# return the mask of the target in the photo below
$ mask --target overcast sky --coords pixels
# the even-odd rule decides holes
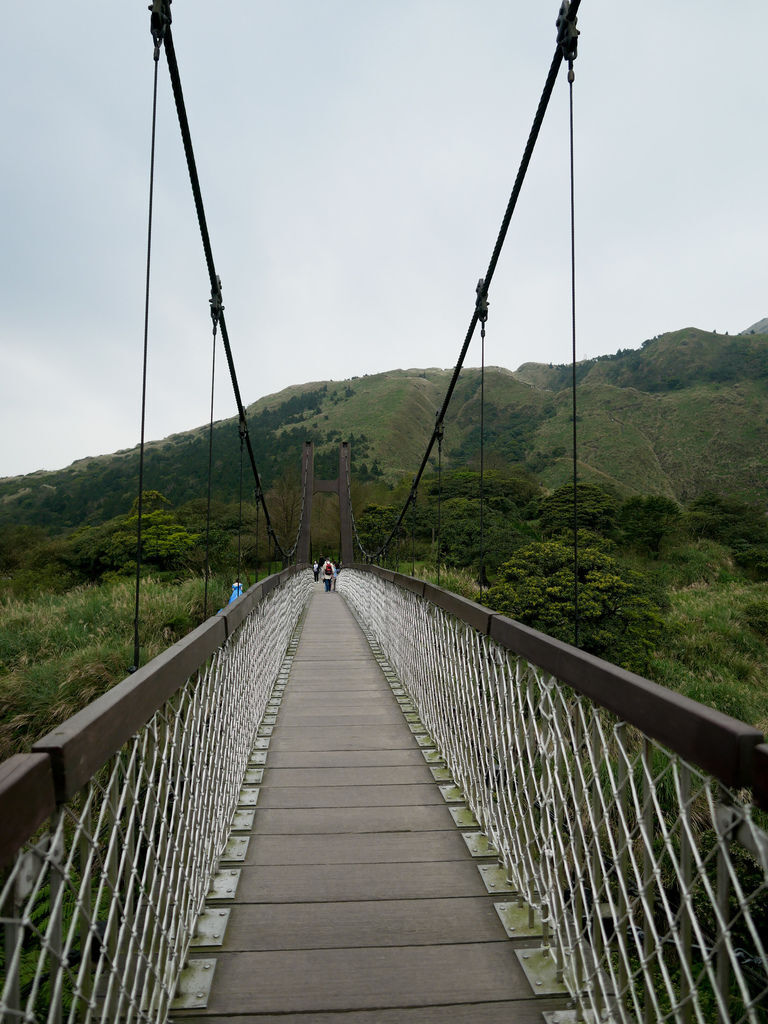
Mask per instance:
[[[245,403],[293,384],[410,367],[454,367],[473,309],[475,284],[485,272],[553,53],[558,0],[323,0],[174,1],[173,33],[232,347]],[[0,52],[4,141],[0,151],[0,429],[0,476],[62,467],[75,459],[133,446],[139,440],[152,77],[148,0],[44,0],[4,5]],[[640,5],[607,0],[582,0],[575,86],[578,359],[638,346],[656,334],[689,326],[735,333],[768,315],[767,266],[766,0],[646,0]],[[147,437],[157,438],[207,422],[210,391],[209,287],[164,55],[161,59],[150,314]],[[513,369],[527,361],[568,362],[571,351],[567,80],[562,71],[491,290],[486,361]],[[222,352],[218,355],[216,417],[236,413]],[[478,337],[466,363],[479,365]]]

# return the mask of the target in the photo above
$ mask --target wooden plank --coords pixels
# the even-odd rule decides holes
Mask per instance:
[[[421,750],[415,745],[406,747],[360,750],[276,750],[274,746],[269,746],[269,768],[356,767],[380,767],[404,765],[421,765],[425,763]]]
[[[332,1010],[350,1011],[514,999],[529,988],[509,942],[494,943],[359,949],[354,948],[244,952],[220,955],[217,960],[215,983],[207,1009],[213,1014],[272,1013],[316,1013]]]
[[[433,781],[420,784],[404,785],[330,786],[262,787],[258,806],[263,809],[318,808],[331,808],[336,809],[354,807],[372,808],[438,805],[445,802]]]
[[[352,947],[454,944],[458,943],[500,941],[505,937],[502,925],[491,901],[486,897],[430,899],[428,907],[418,900],[378,900],[336,903],[306,902],[279,905],[260,903],[243,906],[227,928],[223,947],[224,951],[336,948],[342,934],[345,944]]]
[[[420,1007],[400,1007],[395,1009],[359,1010],[355,1012],[354,1024],[541,1024],[543,1020],[542,1012],[564,1009],[562,1000],[547,999],[543,1000],[522,1000],[466,1004],[436,1005]],[[258,1015],[246,1014],[237,1016],[237,1024],[311,1024],[306,1015],[302,1014]],[[173,1013],[173,1024],[191,1024],[203,1020],[208,1024],[233,1024],[232,1018],[208,1015],[183,1016]],[[314,1012],[311,1018],[312,1024],[353,1024],[347,1012]]]
[[[402,713],[396,706],[371,709],[349,708],[341,702],[336,706],[329,706],[322,710],[309,709],[305,714],[291,714],[290,724],[285,725],[285,729],[302,729],[311,728],[326,719],[329,724],[346,728],[365,726],[401,725]]]
[[[347,728],[339,726],[290,728],[286,722],[281,722],[279,730],[274,737],[270,748],[277,750],[359,750],[417,746],[416,741],[404,725],[382,727],[376,724],[368,726],[356,726]]]
[[[429,901],[438,897],[488,896],[476,864],[466,861],[411,863],[322,864],[279,866],[263,866],[246,862],[242,869],[238,889],[238,900],[242,903],[322,902],[326,903],[367,900],[405,900]]]
[[[263,794],[269,788],[322,786],[323,787],[356,785],[357,786],[397,786],[418,783],[432,782],[433,778],[422,758],[422,763],[406,766],[302,768],[275,768],[267,773]]]
[[[406,868],[409,863],[427,861],[467,860],[467,847],[452,822],[447,831],[305,835],[266,835],[258,833],[251,838],[248,850],[248,862],[264,865],[319,864],[354,864],[398,862]]]
[[[301,809],[256,809],[255,828],[259,834],[276,834],[289,835],[408,831],[417,832],[442,831],[454,824],[446,805],[423,807],[343,808]]]

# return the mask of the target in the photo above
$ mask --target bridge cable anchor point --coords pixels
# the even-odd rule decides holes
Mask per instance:
[[[170,9],[171,0],[155,0],[147,7],[151,14],[150,27],[151,34],[155,45],[154,52],[154,60],[158,62],[160,47],[164,40],[167,29],[170,27],[172,20]]]
[[[214,331],[218,324],[221,314],[224,309],[222,298],[222,291],[221,278],[217,275],[215,286],[212,286],[210,304],[211,317],[214,325]]]
[[[569,17],[571,5],[570,0],[563,0],[556,22],[557,34],[557,45],[561,52],[564,60],[569,62],[569,80],[572,81],[573,69],[572,64],[577,56],[578,37],[580,33],[576,26],[577,16]]]
[[[487,291],[484,278],[480,278],[476,286],[476,293],[477,297],[476,304],[476,308],[479,320],[483,325],[487,321],[489,304]]]

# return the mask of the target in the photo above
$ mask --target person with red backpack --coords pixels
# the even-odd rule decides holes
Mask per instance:
[[[334,575],[334,568],[330,559],[327,559],[323,568],[323,578],[326,592],[331,592],[331,585]]]

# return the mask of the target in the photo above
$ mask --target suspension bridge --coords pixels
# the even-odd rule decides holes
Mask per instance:
[[[21,754],[0,765],[0,1020],[4,1021],[309,1021],[444,1022],[760,1022],[768,1019],[768,746],[758,730],[431,584],[374,564],[399,531],[442,430],[452,392],[478,323],[484,339],[490,283],[559,69],[566,64],[572,86],[578,0],[560,7],[554,58],[488,269],[477,286],[475,305],[454,374],[399,521],[378,551],[362,551],[353,518],[348,444],[341,444],[337,479],[315,479],[311,443],[301,452],[303,505],[293,546],[274,534],[251,446],[197,179],[167,0],[150,7],[155,66],[165,50],[210,277],[214,346],[220,332],[239,414],[241,463],[247,451],[267,527],[286,567],[256,584],[152,662],[139,665],[140,532],[138,540],[134,669],[125,680]],[[320,490],[339,496],[342,566],[336,592],[320,589],[309,566],[312,495]]]

